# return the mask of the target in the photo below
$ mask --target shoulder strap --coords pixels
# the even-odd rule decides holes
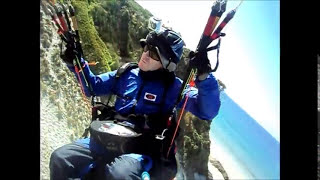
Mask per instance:
[[[126,63],[119,67],[117,70],[114,83],[113,84],[111,89],[113,89],[116,84],[118,80],[121,76],[121,75],[127,71],[138,67],[138,63],[134,62],[130,62]],[[112,96],[113,95],[110,95],[106,104],[108,105],[110,100]]]
[[[116,79],[120,78],[121,75],[128,70],[138,67],[138,64],[135,62],[129,62],[127,63],[126,63],[119,67],[116,74]]]
[[[98,115],[97,109],[98,110],[102,110],[109,113],[109,114],[106,114],[111,116],[110,113],[114,113],[112,112],[108,112],[113,110],[111,106],[109,106],[109,102],[112,96],[112,94],[111,94],[108,99],[106,104],[104,104],[100,102],[96,102],[93,104],[92,111],[92,121],[97,120],[98,117],[104,115],[102,114]],[[120,78],[123,73],[134,68],[138,67],[138,64],[135,62],[128,62],[119,67],[117,70],[114,83],[112,85],[111,89],[113,89],[115,85],[116,84],[118,79]],[[85,131],[82,136],[83,137],[87,137],[90,127],[89,125],[89,127],[85,129]],[[99,107],[100,106],[102,107]]]

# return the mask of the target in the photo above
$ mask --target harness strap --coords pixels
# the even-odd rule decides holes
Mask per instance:
[[[111,91],[112,89],[112,92],[114,88],[117,83],[118,79],[119,80],[123,73],[134,68],[138,67],[138,64],[135,62],[129,62],[127,63],[126,63],[121,66],[117,69],[117,72],[115,76],[115,80],[113,84],[112,85]],[[108,105],[110,100],[112,96],[112,95],[111,93],[106,104]]]
[[[221,38],[219,38],[218,43],[214,46],[212,46],[206,49],[207,52],[213,50],[217,49],[217,61],[215,67],[212,71],[212,72],[216,72],[217,69],[219,65],[219,52],[220,48]],[[221,36],[225,36],[225,33],[221,33],[220,37]]]

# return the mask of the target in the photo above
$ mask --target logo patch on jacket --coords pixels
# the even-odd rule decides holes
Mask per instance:
[[[153,103],[156,99],[157,95],[146,92],[144,96],[144,99],[149,101],[153,101]]]

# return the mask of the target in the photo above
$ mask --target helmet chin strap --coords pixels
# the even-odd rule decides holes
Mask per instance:
[[[158,49],[157,47],[157,51],[160,57],[160,61],[164,69],[169,70],[167,71],[171,72],[175,71],[176,67],[176,63],[172,62],[172,61],[167,59],[167,58],[162,55]]]
[[[170,72],[171,72],[175,71],[176,67],[176,64],[172,62],[169,62],[167,66],[164,68],[166,69]]]

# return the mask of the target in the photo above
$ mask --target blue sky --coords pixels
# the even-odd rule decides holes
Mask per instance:
[[[222,31],[227,35],[221,40],[220,59],[220,64],[215,76],[226,84],[226,93],[240,106],[262,126],[273,136],[279,141],[280,139],[280,37],[280,1],[253,1],[245,0],[238,9],[234,17],[225,27]],[[135,0],[141,5],[148,10],[154,15],[162,19],[164,24],[172,27],[181,34],[186,43],[186,47],[194,51],[210,14],[213,1],[151,1]],[[229,0],[227,4],[226,12],[222,16],[219,22],[220,23],[227,13],[232,9],[238,5],[241,1],[233,1]],[[213,67],[216,61],[216,56],[215,52],[210,52],[209,57]],[[215,45],[217,41],[213,41],[211,45]]]

